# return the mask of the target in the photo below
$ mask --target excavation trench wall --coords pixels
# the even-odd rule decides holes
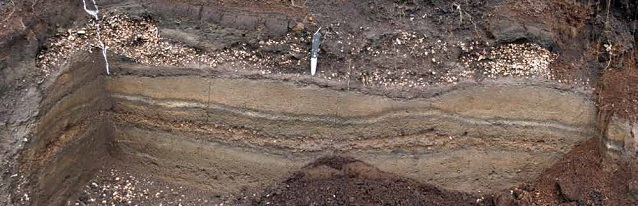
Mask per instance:
[[[577,143],[593,137],[595,107],[588,96],[543,83],[511,82],[468,84],[426,98],[412,99],[394,99],[289,82],[231,77],[190,75],[186,72],[176,76],[147,76],[137,68],[123,68],[122,75],[110,77],[105,86],[113,102],[114,138],[120,159],[168,179],[196,184],[224,194],[239,192],[241,188],[258,186],[279,181],[309,162],[324,155],[346,155],[360,159],[384,170],[453,189],[471,192],[482,191],[495,191],[510,187],[534,177],[557,160]]]
[[[38,108],[40,112],[32,134],[25,145],[25,149],[20,154],[19,174],[25,175],[26,185],[18,186],[15,190],[26,189],[25,194],[18,194],[20,198],[33,200],[32,205],[60,204],[68,200],[69,195],[75,193],[109,157],[108,150],[112,135],[111,124],[104,112],[111,107],[109,97],[104,89],[106,77],[102,75],[100,70],[94,68],[101,66],[92,61],[95,55],[72,58],[72,63],[56,76],[55,81],[43,83],[44,92]]]
[[[73,198],[98,168],[114,160],[164,179],[199,186],[226,196],[248,187],[256,187],[279,182],[311,161],[326,155],[344,155],[362,160],[383,170],[452,189],[470,192],[494,192],[532,179],[559,159],[577,143],[599,135],[604,151],[632,156],[636,154],[638,126],[609,114],[597,114],[590,94],[573,91],[569,86],[531,80],[502,80],[427,89],[415,99],[399,99],[365,93],[383,94],[387,90],[357,85],[362,92],[338,90],[330,87],[340,83],[306,77],[302,81],[289,75],[277,80],[264,79],[259,75],[247,77],[225,73],[235,69],[163,68],[120,65],[116,62],[121,56],[109,56],[116,76],[104,76],[100,52],[64,55],[63,60],[69,62],[41,80],[35,61],[47,37],[68,26],[78,17],[87,18],[86,14],[62,11],[82,11],[81,3],[46,1],[23,6],[37,15],[23,19],[14,18],[5,33],[0,44],[8,48],[1,52],[0,74],[4,75],[0,84],[4,108],[0,110],[0,139],[2,172],[0,185],[2,202],[7,204],[33,201],[33,205],[60,205]],[[295,14],[285,5],[282,10],[263,8],[243,10],[206,2],[151,0],[134,1],[100,0],[101,9],[112,8],[138,16],[152,15],[160,25],[161,35],[204,51],[214,51],[265,37],[281,37],[302,22],[310,29],[313,25],[305,20],[306,12],[318,13],[315,20],[321,24],[349,19],[347,26],[373,25],[383,33],[366,32],[353,34],[377,37],[398,29],[412,28],[419,33],[440,35],[449,30],[431,21],[414,21],[422,24],[396,24],[392,16],[401,6],[387,13],[375,11],[364,2],[350,1],[348,7],[330,2],[316,3]],[[516,11],[492,10],[495,28],[486,28],[501,42],[515,41],[523,37],[544,45],[556,45],[561,57],[555,64],[558,68],[567,61],[575,68],[598,68],[578,62],[586,45],[580,43],[589,33],[573,33],[591,16],[569,16],[568,6],[561,5],[559,15],[536,19],[533,28],[520,26],[533,18],[519,16]],[[458,31],[455,14],[435,9],[421,11],[427,14],[436,14]],[[556,19],[577,19],[568,25],[552,26]],[[374,67],[388,66],[377,62],[395,58],[375,58]],[[209,31],[190,30],[189,25],[195,28],[216,26]],[[326,40],[326,56],[336,54]],[[572,33],[567,42],[561,28]],[[329,59],[349,59],[341,54]],[[508,19],[506,26],[498,19]],[[483,13],[480,6],[474,11]]]
[[[506,81],[486,83],[470,83],[445,89],[440,89],[425,98],[399,99],[320,87],[307,83],[217,75],[201,76],[196,69],[169,68],[177,71],[174,76],[157,76],[140,67],[117,65],[119,75],[103,76],[98,65],[87,58],[76,60],[50,83],[45,83],[46,91],[40,105],[41,114],[33,135],[20,156],[21,174],[27,174],[36,205],[46,202],[61,203],[77,192],[97,168],[109,161],[114,160],[170,181],[199,186],[223,195],[237,193],[246,188],[256,188],[281,181],[311,161],[326,155],[342,155],[357,158],[386,171],[456,190],[493,192],[519,184],[536,176],[556,161],[577,143],[593,137],[595,109],[589,96],[553,84],[525,81]]]

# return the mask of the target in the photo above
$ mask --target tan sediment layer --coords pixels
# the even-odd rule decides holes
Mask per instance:
[[[370,163],[386,171],[441,185],[448,188],[466,191],[496,191],[524,181],[536,175],[556,161],[575,144],[591,137],[595,110],[592,101],[580,94],[541,85],[480,85],[452,90],[433,97],[407,100],[395,99],[352,92],[344,92],[313,86],[302,86],[280,81],[237,79],[191,76],[156,77],[118,76],[107,82],[106,87],[114,102],[113,115],[116,127],[115,139],[122,153],[138,166],[144,168],[150,167],[154,173],[183,182],[193,182],[223,193],[236,193],[241,188],[273,183],[285,177],[302,165],[323,155],[334,154],[348,155]]]
[[[150,78],[146,77],[123,76],[114,79],[107,84],[107,89],[113,93],[133,96],[137,95],[160,100],[184,100],[193,102],[217,104],[260,111],[289,114],[343,117],[355,117],[376,115],[395,110],[409,110],[429,108],[485,119],[493,118],[512,119],[548,120],[576,126],[590,126],[593,115],[593,104],[577,94],[540,86],[482,86],[467,88],[442,94],[438,97],[403,101],[349,92],[336,92],[332,90],[319,88],[311,86],[297,87],[289,83],[235,79],[204,78],[191,76]],[[165,104],[170,107],[189,107],[189,105],[181,105],[177,102]]]

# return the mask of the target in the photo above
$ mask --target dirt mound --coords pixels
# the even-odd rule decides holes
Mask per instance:
[[[239,204],[264,205],[491,205],[491,199],[479,195],[448,191],[429,184],[424,184],[414,180],[397,176],[389,173],[384,172],[365,163],[349,157],[331,156],[321,158],[308,165],[277,187],[267,192],[262,196],[246,202],[239,202]]]
[[[635,160],[624,159],[618,164],[614,163],[610,164],[603,161],[602,155],[598,149],[598,140],[594,138],[577,146],[561,160],[547,170],[537,179],[532,182],[504,191],[496,196],[495,201],[496,205],[614,205],[638,205],[638,199],[634,199],[636,194],[636,173],[637,169]]]
[[[472,194],[449,191],[430,185],[382,171],[365,163],[349,157],[332,156],[321,158],[309,164],[282,183],[265,191],[260,197],[236,202],[245,205],[502,205],[506,206],[523,205],[638,205],[638,174],[635,160],[624,159],[617,163],[609,164],[604,162],[598,147],[598,142],[595,137],[590,140],[577,146],[561,160],[545,171],[536,179],[496,194]]]

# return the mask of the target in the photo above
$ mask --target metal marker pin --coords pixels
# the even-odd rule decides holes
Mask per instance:
[[[314,75],[316,72],[317,61],[318,53],[319,46],[322,35],[320,32],[321,26],[314,34],[312,40],[311,59],[311,75]]]

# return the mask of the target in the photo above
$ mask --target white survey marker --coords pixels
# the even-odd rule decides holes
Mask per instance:
[[[311,58],[311,75],[314,75],[316,72],[317,63],[318,53],[319,46],[322,35],[320,32],[320,27],[314,34],[312,39]]]

